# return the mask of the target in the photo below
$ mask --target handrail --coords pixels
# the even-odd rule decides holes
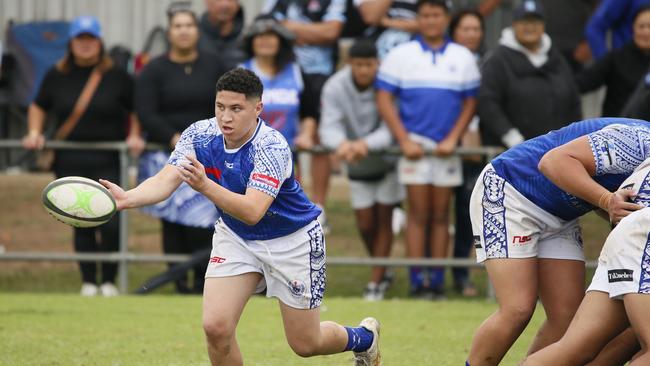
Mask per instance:
[[[119,263],[119,287],[121,293],[126,293],[128,289],[128,262],[182,262],[187,260],[191,257],[187,255],[163,254],[136,254],[128,251],[128,217],[127,211],[123,211],[119,221],[120,230],[119,245],[119,251],[110,253],[73,253],[51,252],[0,252],[0,261],[110,261]],[[402,258],[337,257],[328,257],[328,265],[403,266],[441,266],[482,267],[484,264],[468,259],[440,259],[424,258],[420,259]],[[115,151],[119,153],[120,169],[120,186],[128,187],[128,177],[127,172],[130,160],[127,144],[123,141],[105,142],[79,142],[50,140],[45,142],[45,148],[60,150],[86,150]],[[488,146],[484,147],[467,148],[459,147],[454,154],[462,156],[469,155],[484,155],[488,161],[505,150],[501,147]],[[13,139],[0,139],[0,149],[23,149],[21,140]],[[329,153],[333,151],[322,146],[316,146],[311,149],[296,149],[296,152],[305,152],[315,154]],[[393,146],[383,150],[370,152],[374,154],[402,155],[399,147]],[[168,145],[147,143],[145,150],[169,150]],[[427,149],[425,155],[436,155],[435,149]],[[595,262],[589,262],[587,266],[595,268]],[[489,297],[493,296],[491,285],[488,290]]]

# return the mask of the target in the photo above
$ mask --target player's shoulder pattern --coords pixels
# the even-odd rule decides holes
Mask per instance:
[[[589,136],[589,141],[596,160],[596,175],[608,174],[629,173],[635,170],[646,158],[650,157],[650,124],[620,124],[616,123],[607,126],[600,130],[595,132]]]
[[[215,138],[222,134],[214,117],[210,119],[201,120],[194,123],[184,130],[168,162],[174,165],[178,165],[183,156],[190,155],[196,155],[196,149],[202,149],[207,147]]]
[[[265,124],[262,124],[256,136],[252,141],[249,158],[253,163],[253,173],[249,182],[248,186],[264,192],[274,197],[278,195],[282,182],[291,175],[292,163],[292,154],[288,143],[281,133],[269,127]]]

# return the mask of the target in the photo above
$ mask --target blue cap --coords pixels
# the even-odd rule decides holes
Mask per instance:
[[[538,1],[532,0],[524,0],[518,7],[513,10],[513,16],[514,20],[520,20],[528,17],[532,17],[544,20],[544,12],[542,6]]]
[[[101,38],[101,27],[99,22],[97,18],[93,16],[81,16],[74,18],[70,25],[69,32],[69,37],[74,38],[82,34],[89,34],[97,38]]]

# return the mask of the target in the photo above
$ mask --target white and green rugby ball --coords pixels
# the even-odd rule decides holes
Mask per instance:
[[[107,189],[97,182],[88,178],[73,176],[59,178],[47,185],[43,191],[42,196],[43,205],[48,212],[59,221],[77,228],[85,228],[98,226],[108,221],[116,213],[116,203],[113,197]]]

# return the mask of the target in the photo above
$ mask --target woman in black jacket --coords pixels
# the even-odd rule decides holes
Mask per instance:
[[[498,46],[492,54],[487,56],[482,69],[482,85],[479,93],[478,112],[481,122],[481,135],[484,145],[501,145],[511,147],[523,141],[562,127],[581,118],[581,109],[579,95],[576,87],[572,81],[573,75],[568,65],[559,52],[553,47],[549,36],[544,33],[544,22],[541,11],[529,12],[522,11],[515,14],[515,20],[511,28],[504,29]]]

